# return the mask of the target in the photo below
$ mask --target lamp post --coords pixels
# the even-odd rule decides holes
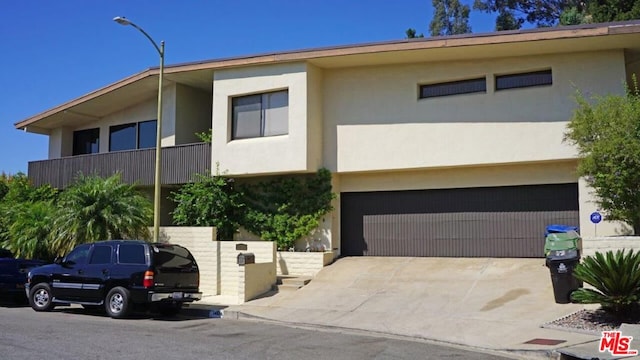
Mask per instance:
[[[154,213],[153,236],[153,241],[158,243],[159,239],[160,209],[161,185],[161,167],[162,163],[161,158],[162,121],[162,90],[164,66],[164,41],[160,41],[160,46],[141,28],[129,20],[124,17],[116,17],[112,19],[119,24],[126,26],[129,25],[140,31],[153,45],[157,51],[160,57],[159,79],[158,90],[156,145],[155,165],[154,188]]]

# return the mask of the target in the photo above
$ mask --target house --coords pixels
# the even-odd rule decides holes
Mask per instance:
[[[276,53],[173,65],[165,68],[163,135],[163,199],[177,185],[190,181],[192,173],[219,169],[230,175],[249,178],[276,175],[311,173],[324,166],[333,173],[333,190],[339,194],[334,211],[322,221],[321,241],[341,255],[404,256],[460,256],[541,257],[545,225],[556,223],[580,226],[583,235],[592,235],[596,230],[588,215],[596,210],[590,190],[576,174],[577,150],[563,141],[564,130],[575,106],[573,95],[577,88],[588,94],[624,93],[623,82],[640,68],[640,21],[626,22],[405,40]],[[29,163],[28,176],[36,184],[68,185],[78,171],[108,175],[119,170],[125,179],[151,189],[153,178],[155,131],[158,68],[151,68],[14,124],[17,129],[49,136],[49,159]],[[623,233],[625,224],[604,221],[597,229],[599,235]],[[213,144],[198,143],[195,133],[213,129]],[[162,224],[169,224],[170,201],[164,199]]]

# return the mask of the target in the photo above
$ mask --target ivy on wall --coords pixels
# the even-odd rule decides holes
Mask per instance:
[[[331,191],[331,172],[326,169],[320,169],[315,175],[302,175],[280,176],[254,183],[237,184],[235,179],[219,175],[199,175],[196,182],[184,185],[181,189],[172,194],[172,200],[178,203],[172,217],[175,224],[189,226],[217,226],[219,240],[231,240],[241,226],[265,240],[275,241],[280,251],[292,248],[296,240],[308,235],[319,226],[319,220],[333,209],[331,203],[335,196]]]

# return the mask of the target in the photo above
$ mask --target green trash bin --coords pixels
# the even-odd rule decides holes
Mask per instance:
[[[580,243],[581,239],[578,233],[573,231],[558,233],[550,233],[546,236],[544,250],[546,258],[545,264],[549,268],[554,292],[555,303],[564,304],[572,302],[570,298],[572,292],[583,286],[582,282],[577,279],[573,276],[573,270],[578,264],[580,260]]]
[[[576,256],[580,257],[581,239],[579,234],[575,231],[570,231],[566,232],[550,233],[546,235],[545,239],[544,252],[545,256],[549,256],[552,251],[572,250],[576,250],[577,252]]]

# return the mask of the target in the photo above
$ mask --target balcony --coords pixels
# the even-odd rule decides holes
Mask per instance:
[[[93,174],[103,177],[108,177],[119,171],[123,182],[145,186],[154,185],[155,161],[155,148],[150,149],[123,151],[67,157],[55,159],[29,162],[28,167],[28,177],[35,186],[48,184],[56,188],[64,188],[71,184],[80,172],[86,175]],[[161,184],[166,185],[181,184],[193,181],[194,173],[211,172],[211,144],[203,143],[196,143],[162,148],[162,167]]]

